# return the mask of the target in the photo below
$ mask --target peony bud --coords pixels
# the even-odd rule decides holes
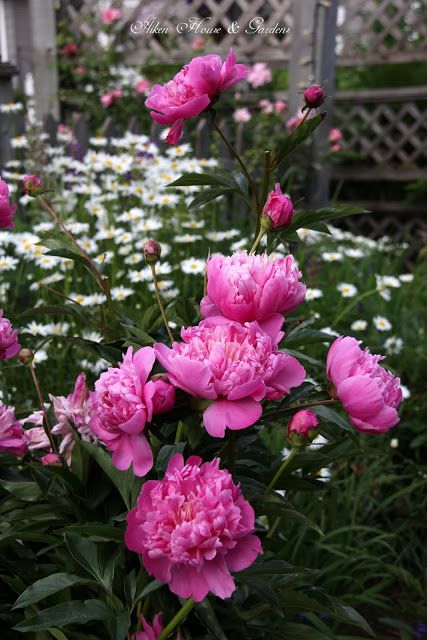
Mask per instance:
[[[40,189],[41,181],[39,177],[35,175],[28,175],[23,178],[22,183],[22,188],[24,192],[30,196],[34,197],[40,194],[43,191]]]
[[[263,209],[261,222],[264,227],[268,229],[279,229],[288,226],[292,219],[294,212],[293,204],[292,201],[288,195],[282,193],[279,182],[275,186],[275,190],[269,194]]]
[[[153,240],[149,240],[144,243],[143,247],[145,259],[147,263],[151,264],[156,263],[160,259],[161,253],[161,245],[157,241]]]
[[[318,429],[317,429],[319,422],[317,417],[313,412],[306,410],[301,410],[293,415],[288,426],[288,438],[292,446],[301,447],[305,446],[314,440],[314,439],[318,434]]]
[[[44,465],[53,465],[58,466],[62,465],[62,460],[60,455],[55,453],[50,453],[45,455],[40,458],[40,462]]]
[[[18,358],[21,363],[26,365],[30,364],[33,360],[34,359],[34,355],[32,351],[29,349],[25,348],[20,350],[18,354]]]
[[[325,97],[324,90],[318,85],[310,85],[304,92],[305,107],[310,109],[314,108],[318,108],[324,101],[326,96]]]
[[[152,381],[156,386],[155,392],[152,398],[153,408],[153,414],[167,413],[172,409],[175,403],[175,387],[170,383],[167,375],[162,374],[152,379]]]

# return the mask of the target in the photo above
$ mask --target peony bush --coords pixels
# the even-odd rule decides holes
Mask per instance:
[[[90,367],[91,381],[81,372],[67,389],[63,379],[55,382],[65,396],[48,387],[37,357],[39,346],[21,338],[11,324],[6,303],[0,314],[0,357],[14,373],[33,385],[33,406],[0,406],[1,487],[3,491],[1,535],[5,583],[10,606],[2,617],[12,633],[33,637],[126,639],[227,638],[257,638],[324,638],[313,621],[325,614],[339,630],[354,626],[371,635],[369,624],[358,612],[318,586],[311,570],[290,564],[280,548],[291,520],[322,535],[321,528],[292,506],[294,492],[316,490],[321,483],[310,469],[309,446],[323,429],[335,438],[357,442],[358,434],[383,434],[397,424],[402,392],[399,379],[352,336],[338,336],[321,366],[323,381],[313,380],[310,369],[318,363],[309,353],[314,344],[332,343],[331,331],[313,330],[302,259],[298,262],[290,250],[306,234],[329,230],[325,223],[363,210],[333,207],[313,211],[297,209],[280,176],[280,164],[322,124],[324,113],[313,113],[326,99],[320,86],[311,86],[304,94],[304,115],[276,149],[264,149],[262,174],[252,174],[216,121],[215,105],[222,92],[250,74],[231,51],[223,63],[217,55],[196,57],[165,85],[153,85],[145,103],[153,119],[171,127],[165,134],[166,143],[177,145],[185,120],[208,114],[214,131],[229,148],[237,163],[234,173],[204,173],[208,164],[186,159],[184,174],[176,176],[182,147],[172,146],[166,159],[158,156],[156,145],[142,136],[129,137],[130,155],[94,152],[82,161],[73,161],[73,174],[64,177],[84,199],[84,208],[95,220],[96,240],[90,237],[90,225],[63,218],[65,194],[50,192],[48,179],[32,173],[20,180],[25,202],[36,203],[33,211],[47,216],[36,223],[40,237],[22,234],[13,241],[15,206],[10,204],[8,183],[0,182],[5,246],[28,242],[29,257],[59,270],[34,282],[39,300],[18,318],[20,323],[37,313],[68,316],[87,332],[70,336],[67,354],[71,361],[79,350],[93,351],[99,360]],[[214,252],[203,260],[189,256],[182,261],[188,273],[199,272],[202,278],[191,286],[197,297],[179,296],[161,283],[173,269],[164,259],[171,247],[160,237],[169,215],[146,217],[137,204],[125,210],[125,197],[160,206],[188,206],[193,212],[191,229],[203,228],[206,202],[222,208],[225,194],[244,204],[254,237],[226,255]],[[120,282],[116,260],[145,267],[134,271],[134,283],[149,283],[153,307],[121,304],[130,294]],[[126,251],[126,230],[115,225],[129,223],[141,236],[137,251]],[[290,445],[278,455],[269,441],[274,430]],[[97,291],[87,296],[70,290],[70,283],[92,285]],[[115,241],[106,250],[96,255],[96,241]],[[324,452],[323,462],[331,463],[336,455],[334,445]],[[84,269],[85,279],[73,281],[69,271]],[[65,169],[66,161],[55,161],[49,174]],[[61,299],[45,305],[41,293]],[[106,166],[115,166],[117,175],[106,174]],[[105,24],[118,19],[108,12]],[[58,326],[63,340],[67,328]]]

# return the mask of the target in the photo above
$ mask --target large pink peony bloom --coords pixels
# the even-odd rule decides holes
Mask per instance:
[[[400,387],[400,380],[390,372],[384,369],[379,363],[383,356],[371,354],[367,348],[363,352],[358,345],[362,342],[352,337],[339,337],[334,341],[329,350],[327,358],[327,376],[334,386],[336,391],[336,395],[349,415],[350,420],[354,427],[361,432],[375,434],[384,433],[399,422],[397,410],[402,400],[402,391]]]
[[[97,442],[97,437],[90,425],[93,413],[93,408],[89,390],[86,384],[86,377],[84,373],[80,373],[75,382],[74,390],[67,397],[63,396],[50,396],[57,421],[52,430],[53,435],[61,435],[61,442],[59,450],[69,465],[71,464],[71,459],[75,441],[75,431],[76,429],[83,441]]]
[[[23,428],[19,421],[15,418],[14,409],[1,403],[0,404],[0,452],[4,452],[17,457],[22,456],[27,450],[27,442]]]
[[[13,215],[15,214],[18,205],[10,205],[9,192],[8,185],[4,181],[0,179],[0,228],[6,228],[10,229],[14,227]]]
[[[183,599],[191,596],[199,603],[210,592],[223,599],[231,596],[235,589],[235,583],[229,571],[240,571],[251,565],[262,551],[260,540],[254,534],[254,511],[242,495],[239,487],[234,484],[231,474],[226,470],[219,470],[219,458],[202,464],[201,458],[195,456],[188,458],[186,465],[181,454],[176,454],[170,459],[164,479],[160,481],[149,481],[144,484],[136,506],[128,513],[125,541],[128,548],[140,554],[146,570],[157,579],[168,584],[171,591]]]
[[[118,367],[110,368],[102,374],[95,384],[95,391],[92,395],[93,413],[90,422],[90,426],[103,443],[113,452],[112,460],[117,469],[126,470],[133,464],[134,475],[143,476],[149,472],[153,465],[153,455],[149,444],[143,432],[147,421],[151,421],[153,412],[152,398],[156,391],[156,385],[147,379],[155,360],[154,350],[150,347],[144,347],[133,354],[133,350],[130,346],[123,357],[123,361]]]
[[[221,314],[228,318],[239,322],[260,321],[275,313],[286,315],[297,307],[305,300],[306,286],[299,281],[302,275],[298,269],[292,255],[270,261],[267,255],[248,255],[244,251],[234,253],[231,257],[215,255],[207,262],[207,295],[201,300],[201,312],[203,317]]]
[[[9,359],[15,356],[20,350],[20,345],[18,342],[18,336],[17,331],[12,329],[11,323],[8,319],[3,317],[3,311],[0,307],[0,360]]]
[[[157,640],[164,628],[163,623],[163,614],[160,612],[154,616],[152,625],[150,625],[143,615],[141,618],[141,622],[143,630],[133,634],[132,636],[132,640]]]
[[[159,342],[154,347],[157,358],[167,371],[171,382],[191,395],[210,401],[203,415],[204,425],[209,434],[215,437],[224,437],[226,427],[236,431],[251,426],[260,418],[262,412],[261,399],[278,399],[303,382],[306,373],[301,364],[290,355],[279,352],[277,346],[283,334],[280,330],[284,319],[276,313],[261,325],[256,322],[241,324],[220,316],[208,318],[195,327],[184,328],[180,331],[183,342],[173,344],[171,349]]]
[[[182,135],[184,120],[198,115],[215,102],[223,91],[247,76],[249,70],[242,64],[236,64],[235,52],[231,49],[224,64],[218,55],[212,54],[195,58],[180,71],[175,76],[172,80],[163,85],[154,84],[144,105],[151,109],[150,114],[153,119],[163,125],[173,125],[166,139],[170,144],[176,144]]]

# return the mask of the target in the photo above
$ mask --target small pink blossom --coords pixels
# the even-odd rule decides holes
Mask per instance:
[[[288,105],[287,104],[285,101],[278,99],[280,100],[276,100],[274,104],[274,109],[276,113],[281,113],[286,110]]]
[[[97,438],[90,425],[93,413],[93,407],[89,389],[86,384],[86,376],[82,372],[77,378],[75,383],[74,390],[67,397],[61,396],[50,396],[57,422],[52,429],[52,434],[61,436],[61,442],[59,451],[64,457],[69,466],[71,463],[71,459],[76,437],[75,431],[77,431],[83,441],[96,442]]]
[[[246,107],[243,107],[238,109],[234,111],[233,116],[234,121],[238,123],[242,123],[247,122],[251,120],[251,115],[249,111]]]
[[[49,451],[51,447],[49,439],[46,434],[43,426],[38,426],[25,430],[25,436],[28,446],[29,451],[35,451],[41,449],[45,449]],[[31,421],[31,416],[24,421],[26,423]],[[41,416],[41,424],[43,421],[43,412],[40,411]]]
[[[18,341],[18,336],[17,331],[12,329],[12,326],[9,320],[3,316],[3,309],[0,308],[0,360],[5,360],[14,357],[20,350],[20,345]]]
[[[20,422],[16,419],[13,408],[0,403],[0,452],[3,452],[13,456],[19,457],[25,454],[27,450],[27,443],[24,431]]]
[[[107,7],[102,11],[101,16],[101,21],[105,24],[111,24],[119,20],[120,20],[122,14],[120,9],[112,7]]]
[[[261,99],[258,104],[263,114],[269,114],[273,113],[273,103],[269,100],[265,99]]]
[[[200,51],[204,49],[206,44],[205,39],[200,36],[194,39],[191,45],[191,48],[196,51]]]
[[[4,181],[0,179],[0,229],[4,228],[11,229],[14,227],[14,222],[13,217],[17,209],[17,205],[10,205],[9,190],[8,185]]]
[[[224,437],[226,428],[238,430],[251,426],[259,419],[262,413],[261,399],[279,399],[304,381],[305,370],[295,358],[278,350],[278,344],[284,334],[280,331],[283,321],[282,316],[275,314],[260,324],[256,322],[241,324],[222,317],[208,317],[197,326],[181,329],[182,343],[175,342],[170,349],[165,344],[157,343],[154,348],[157,358],[166,370],[172,383],[193,396],[208,400],[204,405],[203,419],[206,430],[213,437]]]
[[[300,124],[301,120],[301,118],[297,115],[290,117],[286,122],[286,128],[289,132],[295,129]]]
[[[172,125],[165,141],[175,145],[181,137],[185,120],[198,115],[204,111],[219,98],[221,93],[247,76],[248,71],[244,64],[236,64],[235,52],[231,49],[224,64],[218,55],[211,54],[194,58],[177,73],[173,79],[163,85],[154,84],[145,103],[150,110],[151,118],[163,125]]]
[[[275,313],[286,315],[295,309],[305,300],[306,286],[299,281],[302,275],[296,265],[292,255],[281,258],[270,260],[266,254],[260,255],[248,255],[245,251],[235,253],[231,256],[214,255],[208,260],[206,273],[207,279],[207,295],[202,299],[200,307],[202,316],[222,315],[232,320],[240,322],[261,321]]]
[[[270,69],[266,63],[261,62],[254,64],[247,77],[247,81],[253,88],[257,88],[269,83],[272,79],[272,75]]]
[[[61,55],[65,57],[69,57],[74,56],[78,53],[78,48],[76,44],[74,43],[68,43],[64,45],[60,51]]]
[[[38,176],[34,175],[26,175],[22,180],[22,188],[24,192],[31,196],[35,196],[42,191],[38,188],[41,186],[41,180]]]
[[[86,67],[85,67],[81,65],[76,67],[75,66],[74,72],[80,74],[84,74],[86,71]]]
[[[128,513],[125,543],[129,549],[141,554],[145,569],[158,580],[168,584],[170,590],[181,598],[193,597],[196,602],[201,602],[210,592],[222,599],[230,597],[235,590],[234,580],[230,573],[240,571],[251,565],[262,551],[260,540],[254,534],[254,510],[244,498],[229,472],[219,468],[220,458],[205,463],[198,457],[192,455],[185,464],[182,454],[176,454],[170,459],[165,476],[161,481],[149,481],[144,484],[136,506]]]
[[[103,95],[100,100],[101,100],[102,105],[106,108],[110,107],[112,104],[123,96],[123,91],[119,88],[117,88]]]
[[[61,456],[55,453],[50,453],[45,455],[40,458],[40,462],[44,465],[50,466],[51,465],[59,466],[62,465],[62,461]]]
[[[133,354],[133,350],[130,346],[118,367],[112,367],[102,374],[95,384],[95,391],[92,395],[93,408],[94,412],[90,421],[91,428],[109,450],[113,451],[112,462],[119,470],[127,470],[132,463],[135,476],[145,476],[153,466],[153,455],[149,444],[143,432],[147,421],[151,421],[153,413],[153,404],[152,399],[157,387],[152,381],[146,382],[155,360],[154,350],[149,347],[144,347]]]
[[[317,416],[309,410],[304,409],[295,413],[289,422],[288,429],[288,438],[293,446],[297,446],[299,447],[307,445],[315,438],[318,433],[317,426],[318,428],[319,422]]]
[[[135,87],[135,91],[137,95],[145,94],[146,90],[150,87],[150,81],[146,79],[141,79],[136,83]]]
[[[143,615],[141,618],[141,623],[144,630],[137,632],[132,635],[132,640],[157,640],[164,628],[163,621],[163,614],[160,612],[154,616],[152,625],[150,625]]]
[[[340,151],[341,147],[340,144],[333,144],[332,146],[331,144],[330,150],[332,153],[336,153]]]
[[[338,128],[331,128],[329,132],[328,137],[329,142],[333,143],[334,142],[339,142],[342,138],[343,136],[341,130]]]
[[[352,337],[339,337],[334,341],[329,350],[327,358],[327,377],[334,386],[333,394],[338,398],[347,412],[351,422],[356,429],[364,433],[375,434],[380,434],[387,431],[399,422],[397,410],[402,400],[402,392],[399,379],[379,364],[384,356],[371,354],[367,348],[362,351],[359,346],[361,342]]]
[[[272,229],[278,229],[289,225],[292,219],[294,213],[293,202],[287,194],[283,194],[281,190],[280,183],[276,183],[275,190],[270,193],[264,206],[262,214],[264,219],[269,219],[270,224]]]

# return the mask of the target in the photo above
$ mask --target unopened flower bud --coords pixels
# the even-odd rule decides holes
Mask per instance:
[[[34,359],[34,355],[32,351],[29,349],[25,348],[20,350],[18,354],[18,358],[21,363],[26,365],[30,364],[33,360]]]
[[[43,192],[40,187],[41,185],[41,181],[39,177],[35,175],[28,175],[23,178],[22,183],[22,188],[25,193],[33,197],[38,195]]]
[[[282,193],[279,182],[275,186],[275,190],[269,194],[263,209],[261,221],[262,226],[267,229],[279,229],[288,226],[292,219],[294,212],[293,204],[291,198],[286,194]]]
[[[170,382],[168,376],[165,374],[160,374],[153,377],[152,381],[155,386],[155,392],[152,397],[153,409],[153,414],[167,413],[172,409],[175,403],[175,396],[176,398],[175,387]]]
[[[292,446],[303,447],[312,442],[318,434],[318,426],[319,422],[317,416],[312,412],[306,409],[305,410],[301,410],[293,415],[288,426],[288,438]]]
[[[149,240],[144,243],[143,247],[145,259],[147,263],[152,264],[156,262],[160,259],[161,253],[161,245],[157,241],[153,240]]]
[[[313,84],[308,87],[304,92],[305,107],[310,109],[314,108],[318,108],[324,101],[326,96],[323,89],[318,85]]]
[[[61,466],[62,464],[62,459],[60,455],[55,453],[48,453],[40,458],[40,462],[44,465],[48,465]]]

